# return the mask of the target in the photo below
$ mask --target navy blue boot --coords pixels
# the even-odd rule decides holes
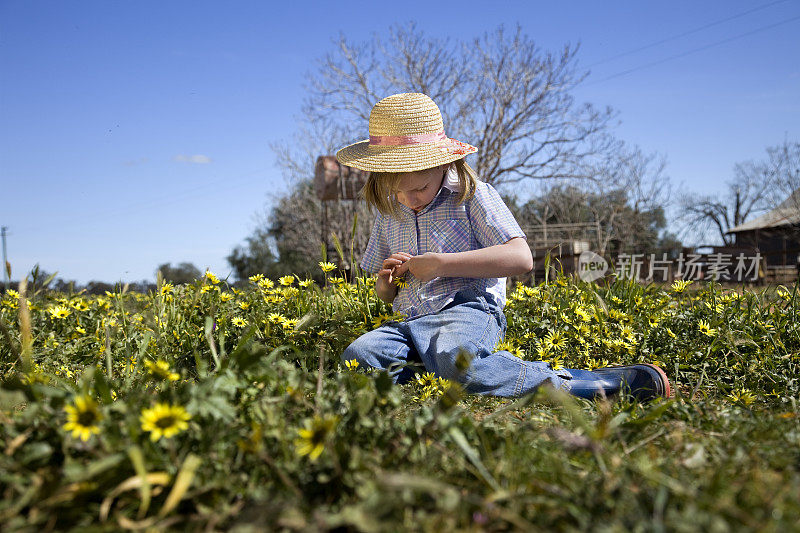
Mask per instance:
[[[578,397],[590,399],[601,397],[615,397],[622,393],[628,393],[641,402],[661,397],[669,397],[671,393],[670,383],[664,371],[657,366],[650,364],[637,364],[635,365],[610,367],[598,369],[592,371],[568,369],[574,378],[565,382],[565,388],[571,394]]]

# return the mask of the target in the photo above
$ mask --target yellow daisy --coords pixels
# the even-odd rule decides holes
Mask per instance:
[[[382,322],[384,322],[390,318],[388,315],[383,314],[379,314],[378,316],[374,318],[372,322],[373,326],[377,328],[378,327],[384,323]]]
[[[191,417],[189,413],[181,406],[171,405],[167,403],[157,403],[154,407],[142,410],[140,418],[142,431],[147,431],[151,433],[150,437],[152,441],[156,441],[163,437],[169,439],[181,431],[188,429],[188,421]]]
[[[563,349],[566,345],[567,341],[561,332],[551,332],[543,339],[542,344],[544,346],[548,349],[557,351]]]
[[[304,428],[297,430],[298,437],[295,441],[296,451],[299,456],[308,456],[312,461],[316,461],[323,452],[327,442],[333,434],[338,423],[338,417],[323,417],[315,416],[312,420],[306,419]]]
[[[286,319],[287,318],[282,315],[277,313],[270,313],[267,318],[268,321],[272,323],[280,323],[285,321]]]
[[[677,280],[672,283],[671,289],[676,293],[680,293],[684,292],[687,287],[693,283],[693,280]]]
[[[284,330],[292,330],[296,325],[298,321],[298,319],[286,319],[282,322],[282,326]]]
[[[92,434],[99,434],[100,429],[98,424],[102,418],[97,402],[87,395],[75,396],[74,405],[68,405],[64,408],[67,415],[67,421],[62,428],[66,431],[72,431],[72,438],[79,438],[84,442],[88,440]]]
[[[84,301],[82,300],[79,300],[75,301],[70,304],[72,308],[78,311],[86,311],[89,309],[89,305]]]
[[[335,264],[334,264],[330,262],[319,262],[318,264],[322,270],[326,273],[331,271],[335,269],[336,268]]]
[[[60,306],[55,306],[48,309],[48,312],[53,319],[64,319],[70,315],[70,311],[67,307],[59,305]]]
[[[591,315],[587,312],[585,308],[581,307],[579,307],[575,309],[575,314],[579,317],[581,321],[586,322],[590,321],[591,317]]]
[[[145,364],[150,374],[153,378],[168,381],[176,381],[180,379],[180,375],[178,373],[172,372],[169,365],[166,361],[160,360],[155,361],[145,360]]]
[[[279,278],[279,281],[281,285],[285,286],[289,286],[293,283],[295,278],[291,275],[286,275],[288,276],[283,276]]]
[[[416,380],[418,384],[424,387],[437,383],[437,378],[435,374],[431,372],[427,372],[421,375],[418,375]]]
[[[233,318],[232,319],[232,324],[237,327],[241,328],[247,325],[247,321],[244,319],[240,317],[235,317]]]
[[[715,328],[711,328],[709,324],[705,321],[702,320],[698,322],[698,328],[700,332],[707,336],[712,337],[715,335],[717,330]]]
[[[356,359],[346,360],[345,363],[346,367],[351,371],[356,370],[359,365],[359,363]]]
[[[205,278],[215,285],[220,283],[220,281],[218,277],[210,271],[206,270],[205,274]]]

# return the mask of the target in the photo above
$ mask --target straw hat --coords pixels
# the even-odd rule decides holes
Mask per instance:
[[[337,152],[336,157],[341,164],[363,170],[374,172],[409,172],[426,169],[454,161],[478,150],[474,146],[446,137],[440,110],[429,96],[419,93],[403,93],[386,97],[375,104],[371,111],[369,121],[369,139],[344,147]]]

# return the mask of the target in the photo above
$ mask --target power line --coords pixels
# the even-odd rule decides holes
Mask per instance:
[[[625,56],[677,39],[687,36],[741,17],[777,4],[784,3],[789,0],[777,0],[723,19],[717,20],[695,28],[691,29],[679,34],[656,41],[625,52],[620,53],[603,60],[590,64],[585,68],[589,69],[595,66],[606,63]]]
[[[623,71],[617,73],[601,79],[584,84],[584,86],[589,86],[632,73],[633,72],[654,66],[717,46],[764,31],[795,21],[800,19],[800,15],[789,19],[765,26],[728,38],[699,47],[659,60],[648,63]]]

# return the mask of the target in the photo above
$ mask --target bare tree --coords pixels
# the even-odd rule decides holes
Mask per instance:
[[[782,204],[795,210],[800,210],[800,142],[790,142],[785,140],[782,144],[766,148],[767,155],[766,159],[755,164],[751,162],[746,163],[747,169],[752,174],[765,176],[766,180],[775,184],[774,191],[770,198],[770,203],[777,206]]]
[[[585,161],[608,149],[614,141],[606,132],[614,114],[610,109],[598,110],[588,104],[577,105],[570,93],[586,76],[576,68],[577,46],[566,45],[558,54],[542,50],[518,28],[510,37],[502,27],[470,42],[454,43],[425,35],[412,23],[404,27],[392,27],[386,36],[375,34],[371,41],[352,45],[343,34],[336,44],[335,52],[325,55],[309,78],[301,122],[305,124],[326,124],[328,137],[338,146],[364,139],[371,107],[381,98],[398,92],[424,92],[440,106],[449,136],[463,139],[479,148],[475,167],[482,179],[496,186],[532,178],[587,177]]]
[[[290,224],[275,220],[271,233],[288,244],[285,248],[308,254],[309,262],[318,256],[322,206],[302,184],[312,180],[315,161],[318,155],[331,154],[340,147],[365,138],[371,107],[383,97],[400,92],[421,92],[430,96],[440,107],[448,136],[465,140],[480,148],[473,165],[483,180],[497,187],[540,178],[585,178],[593,175],[593,160],[609,152],[616,143],[606,131],[615,115],[609,108],[600,111],[589,105],[577,105],[570,93],[585,77],[576,67],[577,46],[566,45],[557,53],[541,50],[518,26],[511,36],[501,27],[472,41],[455,42],[426,35],[412,23],[374,36],[366,42],[353,43],[341,34],[333,50],[319,60],[314,71],[308,74],[307,93],[293,140],[272,144],[286,180],[287,189],[272,195],[274,205],[287,200],[281,194],[299,195],[291,210],[277,209],[274,215],[291,211]],[[355,250],[363,250],[374,218],[362,205],[331,201],[330,228],[348,247],[354,212],[358,212]]]
[[[731,229],[764,212],[776,207],[787,199],[797,198],[796,208],[800,209],[800,193],[796,192],[800,186],[800,144],[785,142],[781,145],[767,148],[767,158],[762,160],[741,162],[734,165],[734,178],[727,182],[725,192],[721,195],[684,194],[680,200],[680,219],[685,225],[684,233],[694,232],[695,238],[704,238],[710,233],[718,236],[723,245],[730,246],[734,241],[733,235],[726,233]]]
[[[594,250],[602,255],[607,252],[613,243],[618,250],[633,251],[654,250],[660,230],[666,225],[664,211],[670,201],[671,188],[665,172],[666,164],[664,157],[657,154],[644,154],[639,147],[628,148],[621,144],[618,150],[596,159],[591,166],[592,179],[577,181],[560,180],[543,182],[540,194],[528,204],[524,211],[526,220],[531,224],[544,228],[548,224],[559,224],[559,233],[569,240],[589,240]]]

